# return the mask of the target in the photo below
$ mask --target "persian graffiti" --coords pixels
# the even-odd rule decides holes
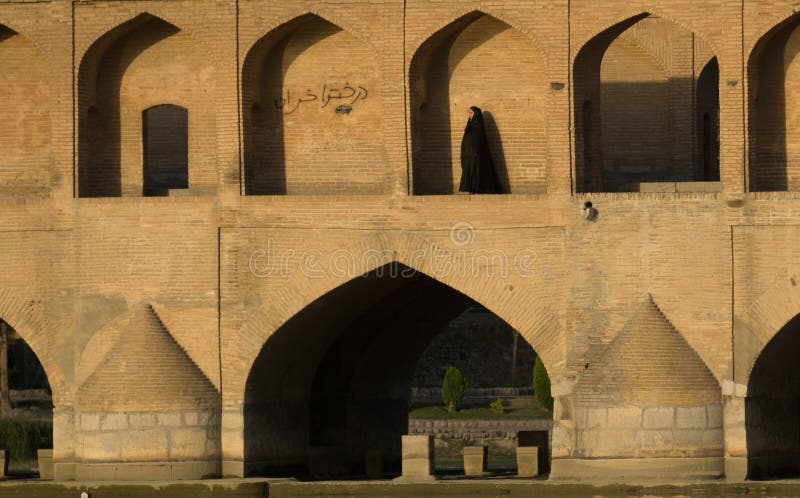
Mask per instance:
[[[352,110],[352,106],[358,102],[366,100],[368,95],[367,89],[362,86],[351,87],[348,82],[341,88],[324,84],[319,95],[309,90],[293,99],[291,90],[287,90],[285,94],[279,99],[274,99],[274,105],[277,110],[282,110],[285,115],[291,114],[297,111],[301,105],[319,102],[319,108],[323,109],[329,106],[333,102],[345,102],[335,107],[337,114],[348,114]],[[345,113],[342,111],[348,109]]]

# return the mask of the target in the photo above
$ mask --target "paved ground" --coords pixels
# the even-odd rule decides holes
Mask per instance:
[[[82,491],[87,491],[91,498],[206,498],[229,497],[245,498],[256,497],[395,497],[510,498],[535,496],[550,497],[671,497],[734,497],[751,496],[774,497],[800,497],[800,481],[730,483],[726,482],[708,482],[669,484],[569,484],[538,480],[506,479],[445,480],[425,484],[395,483],[390,481],[322,482],[305,483],[285,480],[233,479],[221,480],[174,482],[113,482],[99,483],[15,481],[0,482],[0,497],[51,498],[79,498]]]

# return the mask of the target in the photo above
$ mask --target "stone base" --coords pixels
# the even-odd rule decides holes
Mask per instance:
[[[244,462],[235,460],[222,460],[222,478],[243,478],[245,475],[245,467]]]
[[[39,478],[42,480],[53,480],[54,476],[53,455],[53,449],[39,449],[37,452],[39,472]]]
[[[517,475],[521,477],[537,477],[539,474],[538,460],[539,462],[539,448],[534,446],[530,447],[516,447],[517,471]]]
[[[111,480],[134,481],[169,480],[189,480],[217,478],[221,475],[220,461],[196,461],[194,462],[149,462],[115,463],[81,463],[75,464],[75,470],[74,479],[80,481],[102,481]]]
[[[550,480],[590,481],[601,482],[606,481],[621,482],[664,481],[687,480],[716,479],[724,476],[725,466],[724,457],[704,457],[702,458],[631,458],[609,459],[581,459],[577,458],[559,459],[554,459],[551,464]]]
[[[434,444],[434,437],[429,435],[419,436],[414,436],[404,435],[402,438],[402,477],[406,480],[431,480],[433,474]]]
[[[8,476],[8,468],[10,457],[10,453],[6,450],[0,450],[0,477],[4,478],[4,477]]]
[[[748,462],[746,457],[725,457],[724,464],[725,476],[726,480],[740,482],[745,481],[748,469]]]
[[[465,475],[470,476],[479,476],[485,474],[487,471],[488,446],[483,445],[481,446],[467,446],[463,448],[463,462]]]

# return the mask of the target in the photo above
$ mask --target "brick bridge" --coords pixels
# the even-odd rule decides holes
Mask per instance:
[[[302,472],[316,446],[343,447],[355,467],[375,447],[392,463],[407,422],[408,381],[416,359],[431,338],[464,309],[478,302],[517,330],[543,359],[553,381],[552,478],[606,477],[651,478],[797,476],[800,471],[800,370],[794,368],[800,349],[800,92],[800,20],[791,1],[603,0],[472,1],[214,0],[0,1],[0,306],[0,315],[28,342],[46,371],[53,394],[55,472],[58,479],[190,478],[207,476],[284,475]],[[460,175],[459,144],[469,105],[482,105],[503,195],[453,195]]]

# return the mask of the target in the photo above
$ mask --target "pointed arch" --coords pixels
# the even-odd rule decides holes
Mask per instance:
[[[372,45],[319,14],[308,12],[292,18],[265,34],[248,49],[242,67],[242,112],[244,172],[244,192],[248,195],[316,194],[344,193],[357,194],[383,193],[387,186],[382,149],[382,96],[380,58]]]
[[[207,97],[209,90],[215,87],[216,76],[202,44],[170,22],[149,13],[143,13],[118,25],[95,40],[82,56],[78,72],[77,90],[78,96],[78,195],[83,197],[143,196],[143,161],[141,112],[151,106],[167,102],[176,102],[190,109],[189,162],[193,171],[193,191],[216,187],[215,106]]]
[[[765,31],[756,40],[747,54],[747,103],[748,147],[747,188],[751,191],[800,191],[800,161],[797,156],[800,151],[800,134],[794,125],[800,106],[800,98],[792,90],[800,80],[800,14],[793,13]]]
[[[638,191],[642,182],[682,182],[698,180],[694,99],[695,81],[694,54],[715,49],[703,35],[697,36],[691,27],[649,9],[635,12],[621,21],[605,26],[577,43],[578,49],[573,62],[573,88],[575,171],[575,188],[577,192]]]
[[[27,344],[34,353],[42,366],[52,391],[53,403],[56,407],[71,402],[71,394],[67,385],[64,373],[56,358],[53,325],[47,321],[42,312],[37,301],[24,298],[15,289],[0,289],[0,318],[13,328],[16,332]]]
[[[429,36],[417,47],[409,64],[410,145],[412,170],[412,192],[417,195],[452,194],[459,189],[461,170],[459,157],[462,132],[469,107],[474,105],[483,108],[490,150],[503,193],[542,193],[547,191],[546,149],[547,145],[546,121],[547,65],[545,54],[531,37],[497,17],[479,10],[472,10],[462,15]],[[516,57],[506,60],[496,58],[497,51],[512,52]],[[531,154],[532,147],[540,152]]]
[[[11,28],[0,23],[0,122],[7,123],[0,132],[0,148],[3,154],[3,167],[0,173],[0,197],[47,197],[50,191],[53,172],[51,152],[52,128],[51,118],[52,110],[52,68],[44,50],[35,42]]]
[[[553,310],[539,300],[532,301],[530,295],[515,291],[496,272],[492,278],[486,272],[477,277],[470,274],[460,275],[456,272],[443,272],[442,268],[455,268],[456,261],[451,253],[450,260],[443,257],[438,244],[419,235],[394,233],[371,236],[341,250],[350,265],[341,275],[324,278],[311,278],[301,273],[292,276],[282,292],[260,307],[249,311],[235,341],[222,347],[237,356],[237,361],[223,363],[223,378],[227,380],[223,392],[228,399],[243,399],[246,378],[263,345],[275,331],[313,302],[350,281],[390,263],[398,263],[437,282],[442,284],[482,305],[517,330],[541,357],[555,386],[566,378],[566,338],[563,325]],[[250,345],[243,349],[238,345]]]

